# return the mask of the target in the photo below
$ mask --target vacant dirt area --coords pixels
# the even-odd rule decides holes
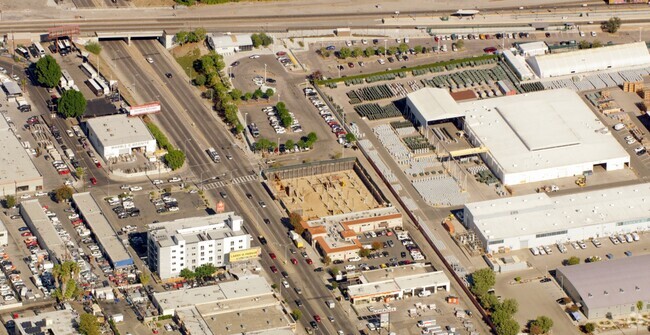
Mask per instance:
[[[168,7],[173,6],[176,2],[173,0],[129,0],[137,7]]]

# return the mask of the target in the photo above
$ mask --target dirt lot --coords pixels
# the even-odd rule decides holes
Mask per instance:
[[[173,0],[131,0],[133,4],[137,7],[164,7],[173,6],[176,2]]]

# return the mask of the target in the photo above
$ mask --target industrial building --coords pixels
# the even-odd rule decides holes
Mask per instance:
[[[112,266],[116,269],[127,267],[134,264],[133,260],[126,249],[123,243],[118,238],[115,232],[101,210],[98,205],[89,192],[73,194],[74,205],[78,210],[80,216],[88,225],[98,243],[100,249],[110,262]]]
[[[58,259],[60,262],[66,260],[69,256],[68,249],[50,220],[47,216],[44,209],[37,199],[22,201],[20,205],[20,213],[22,217],[32,233],[37,239],[39,246],[49,252],[51,259]]]
[[[13,98],[21,96],[23,96],[23,93],[21,89],[19,84],[14,81],[8,79],[2,82],[2,83],[5,93],[8,98]]]
[[[423,291],[428,291],[434,294],[441,289],[447,292],[450,292],[450,281],[443,271],[435,271],[429,266],[422,263],[415,263],[413,264],[383,269],[364,271],[358,280],[362,283],[348,286],[348,294],[353,305],[359,305],[377,302],[386,302],[392,300],[399,300],[416,296]]]
[[[502,53],[505,61],[510,67],[520,80],[526,81],[535,78],[535,75],[529,67],[526,62],[525,58],[520,55],[514,55],[511,51],[506,49]]]
[[[6,227],[6,226],[3,221],[0,221],[0,245],[3,246],[7,245],[8,243],[8,233]]]
[[[290,334],[286,331],[295,330],[295,323],[286,313],[285,309],[269,284],[264,277],[255,275],[235,281],[221,282],[217,285],[153,293],[153,303],[158,309],[161,315],[174,315],[183,329],[185,333],[206,335],[219,334],[241,334],[243,330],[250,334]]]
[[[229,262],[229,257],[232,252],[244,251],[251,248],[250,242],[251,236],[242,231],[243,219],[232,212],[202,217],[184,218],[173,221],[150,224],[148,232],[148,262],[151,270],[157,273],[160,278],[164,280],[178,277],[182,269],[187,268],[191,270],[205,264],[212,264],[218,267],[226,266]],[[241,260],[241,256],[238,255],[237,260]]]
[[[253,49],[253,43],[250,34],[208,34],[207,39],[208,45],[217,53],[221,55],[231,55],[237,52],[245,51],[249,51]]]
[[[402,215],[395,207],[381,207],[379,208],[356,212],[327,216],[312,220],[302,222],[306,238],[323,256],[328,256],[332,260],[346,260],[349,258],[358,256],[358,252],[363,246],[358,240],[357,235],[365,232],[383,229],[389,229],[402,227]]]
[[[43,312],[33,316],[21,317],[11,320],[12,324],[6,323],[7,330],[10,335],[41,335],[45,334],[52,335],[74,335],[81,334],[77,331],[78,319],[78,313],[70,309],[65,309],[48,312]]]
[[[99,154],[105,159],[132,154],[134,150],[150,154],[156,150],[156,141],[140,117],[129,117],[125,114],[117,114],[87,119],[86,124],[89,139]]]
[[[423,88],[407,96],[406,114],[419,125],[453,122],[464,132],[468,140],[474,147],[487,149],[480,154],[484,162],[501,182],[506,185],[520,184],[574,176],[593,171],[595,166],[601,166],[607,171],[623,169],[630,160],[630,156],[611,134],[605,125],[599,121],[591,110],[575,92],[568,89],[551,90],[459,103],[453,101],[446,90],[435,88]]]
[[[650,261],[650,255],[637,256],[621,258],[612,260],[560,267],[556,271],[556,279],[574,302],[579,303],[585,316],[590,319],[613,318],[621,316],[629,316],[638,313],[646,314],[650,308]],[[641,311],[637,310],[637,301],[643,302]]]
[[[650,230],[650,216],[647,209],[650,202],[650,184],[646,183],[551,197],[545,193],[539,193],[466,204],[464,208],[464,224],[476,233],[486,252],[490,253],[529,248],[565,242],[607,237],[612,235]]]
[[[521,43],[517,44],[517,49],[522,56],[528,57],[542,55],[549,53],[549,49],[547,44],[543,41],[537,41],[535,42]]]
[[[4,197],[8,195],[16,195],[35,192],[43,190],[43,178],[36,168],[29,155],[23,146],[21,142],[15,135],[8,122],[4,117],[0,117],[0,150],[2,153],[0,156],[0,197]]]
[[[582,73],[606,70],[620,70],[629,68],[650,66],[650,53],[644,41],[632,43],[578,50],[570,52],[535,56],[527,59],[528,63],[539,78],[546,78],[578,74]]]

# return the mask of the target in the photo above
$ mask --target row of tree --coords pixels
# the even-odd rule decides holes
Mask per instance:
[[[146,125],[149,130],[156,141],[159,147],[167,151],[167,153],[164,157],[166,164],[173,170],[177,170],[183,166],[186,158],[185,154],[180,150],[173,147],[166,136],[156,125],[151,122],[147,122]]]
[[[200,27],[192,31],[180,31],[175,34],[175,41],[181,45],[188,43],[194,43],[202,41],[206,38],[207,34],[205,28]]]
[[[53,88],[58,85],[62,74],[61,67],[53,57],[49,55],[44,56],[35,65],[35,73],[37,82],[41,85],[48,88]],[[79,117],[85,113],[87,102],[82,93],[71,89],[64,92],[58,100],[58,111],[63,115],[67,117]]]
[[[238,89],[234,88],[230,91],[230,95],[234,102],[240,100],[244,101],[264,99],[269,99],[275,94],[274,90],[270,88],[265,91],[263,91],[259,88],[252,92],[248,92],[244,93]]]
[[[308,148],[312,148],[314,144],[317,140],[317,136],[315,132],[310,132],[307,136],[303,137],[297,142],[289,140],[284,144],[287,149],[292,148],[296,145],[302,149]],[[274,150],[278,148],[278,143],[265,138],[260,138],[255,142],[254,146],[255,150],[260,151],[269,151]],[[288,145],[291,144],[291,146]]]
[[[276,105],[276,110],[283,127],[286,128],[290,127],[292,125],[293,119],[291,115],[290,115],[285,103],[283,102],[278,102]],[[290,148],[293,148],[293,145],[289,146],[286,147]]]
[[[343,47],[338,51],[334,52],[337,57],[341,59],[364,57],[369,57],[377,55],[394,55],[399,52],[404,53],[410,49],[409,44],[402,43],[398,46],[393,46],[386,48],[382,46],[376,47],[369,46],[364,49],[360,47],[351,48]],[[333,52],[322,47],[319,52],[323,57],[327,57],[331,56]],[[413,49],[414,52],[419,54],[425,52],[425,47],[417,44]],[[458,46],[456,47],[460,48],[462,47]]]
[[[596,41],[591,42],[584,40],[583,40],[578,43],[578,45],[579,49],[583,49],[596,48],[602,47],[604,45],[598,40],[594,40]]]
[[[256,34],[251,34],[251,38],[254,48],[258,48],[261,46],[266,47],[272,44],[273,42],[273,38],[264,33],[260,33]]]
[[[215,273],[217,269],[213,264],[208,263],[198,267],[193,271],[188,268],[182,269],[179,276],[187,280],[204,279],[211,278]]]

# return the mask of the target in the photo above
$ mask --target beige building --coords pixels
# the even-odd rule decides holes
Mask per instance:
[[[43,177],[36,168],[29,155],[21,142],[15,135],[13,131],[4,117],[0,117],[0,153],[0,186],[0,197],[4,197],[8,195],[18,195],[28,193],[32,193],[43,190]]]

